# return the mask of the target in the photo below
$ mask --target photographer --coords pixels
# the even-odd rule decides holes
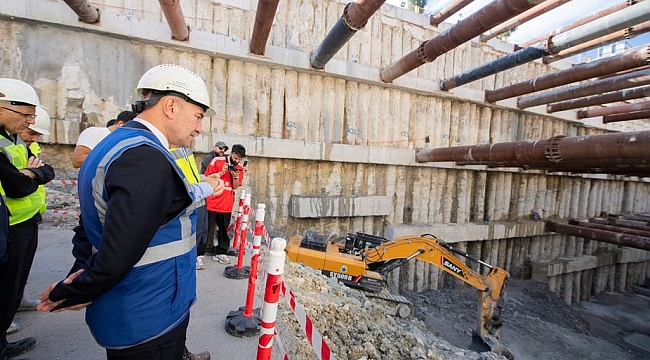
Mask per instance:
[[[211,196],[206,199],[208,214],[208,239],[214,238],[216,227],[218,227],[217,238],[217,243],[213,260],[223,264],[228,264],[229,260],[227,256],[231,240],[227,232],[235,199],[235,191],[243,184],[246,162],[245,160],[242,167],[240,163],[246,155],[246,149],[240,144],[234,144],[230,155],[214,157],[203,174],[207,176],[215,173],[225,182],[225,188],[222,194],[217,196]]]

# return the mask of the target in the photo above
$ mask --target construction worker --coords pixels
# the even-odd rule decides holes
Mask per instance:
[[[107,122],[106,127],[88,127],[79,134],[72,156],[72,163],[74,168],[80,168],[85,159],[93,148],[105,137],[116,129],[123,126],[137,115],[131,111],[126,110],[119,113],[116,119],[112,119]]]
[[[109,360],[145,359],[178,360],[188,358],[185,342],[191,306],[196,302],[196,203],[207,196],[220,194],[224,189],[224,183],[215,177],[204,177],[199,183],[191,184],[169,152],[170,148],[188,148],[202,131],[201,120],[206,116],[214,116],[215,112],[210,106],[208,90],[203,80],[186,68],[175,65],[159,65],[149,70],[140,78],[136,91],[144,99],[132,105],[137,117],[105,138],[89,154],[79,172],[78,187],[84,233],[94,250],[85,260],[79,254],[89,254],[83,244],[73,239],[76,271],[60,282],[53,284],[43,292],[38,310],[46,311],[86,309],[86,321],[96,341],[105,349]]]
[[[19,133],[18,135],[25,144],[32,152],[36,157],[40,157],[41,149],[37,141],[41,135],[49,136],[50,117],[42,107],[36,107],[36,115],[35,124],[31,124]],[[30,311],[35,310],[40,301],[26,298],[23,292],[21,302],[17,311]],[[43,202],[40,211],[42,215],[46,209],[45,198],[45,189],[44,185],[39,185],[37,191],[42,194]],[[20,329],[20,325],[17,322],[13,321],[7,330],[7,334],[11,334],[16,332]]]
[[[10,213],[9,222],[8,260],[2,267],[0,274],[0,314],[1,318],[0,337],[0,359],[11,358],[31,350],[36,344],[36,339],[30,337],[9,343],[6,337],[6,333],[18,309],[38,244],[38,225],[41,221],[41,210],[44,203],[44,193],[38,190],[40,185],[44,185],[55,177],[54,170],[33,154],[17,134],[29,126],[35,124],[36,108],[40,105],[37,93],[31,86],[19,80],[6,78],[0,78],[0,154],[0,192],[6,197],[7,207]]]

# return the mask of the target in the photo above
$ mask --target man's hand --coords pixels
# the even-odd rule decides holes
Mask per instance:
[[[29,158],[26,165],[26,168],[36,168],[44,166],[44,162],[39,158],[33,156]]]
[[[28,159],[28,160],[24,169],[19,170],[19,172],[33,179],[36,178],[36,174],[30,170],[28,169],[32,168],[36,168],[44,166],[44,165],[43,161],[39,158],[33,156]]]
[[[41,302],[37,307],[37,311],[49,312],[64,301],[65,299],[55,302],[49,300],[49,296],[51,292],[58,283],[53,283],[43,292],[39,299]],[[80,304],[64,308],[55,310],[52,312],[61,312],[67,310],[80,310],[90,305],[93,302],[89,302],[84,304]],[[63,280],[63,284],[71,284],[75,278],[79,276],[84,270],[82,269],[70,275],[65,279]]]
[[[203,181],[204,181],[211,185],[213,189],[213,193],[212,196],[216,196],[221,194],[224,191],[225,187],[224,181],[218,176],[218,173],[215,173],[208,176],[204,177]]]

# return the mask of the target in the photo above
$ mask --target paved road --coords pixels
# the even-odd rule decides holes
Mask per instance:
[[[212,354],[212,359],[252,359],[256,357],[258,340],[257,336],[245,338],[234,337],[226,333],[224,326],[227,313],[244,306],[248,281],[227,279],[222,275],[225,266],[206,258],[206,269],[199,271],[197,289],[198,301],[192,309],[187,345],[190,350],[195,352],[208,351]],[[36,348],[21,357],[39,360],[92,360],[105,358],[105,351],[95,343],[84,321],[84,311],[68,312],[53,314],[38,312],[19,312],[15,318],[23,328],[18,332],[9,336],[9,341],[14,341],[26,336],[34,336],[38,341]],[[72,230],[41,229],[39,246],[26,289],[27,296],[31,299],[38,298],[43,289],[53,282],[62,279],[67,273],[73,258],[70,252],[72,234]],[[254,305],[259,306],[259,295]],[[274,350],[274,359],[280,355]],[[247,259],[244,264],[249,264]]]

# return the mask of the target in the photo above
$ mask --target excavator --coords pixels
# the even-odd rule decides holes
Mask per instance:
[[[493,352],[514,360],[513,354],[499,342],[499,332],[503,323],[500,318],[502,296],[509,273],[501,268],[492,266],[469,254],[454,248],[442,240],[431,234],[425,234],[418,236],[405,236],[390,240],[374,235],[357,232],[338,237],[330,241],[326,236],[313,231],[308,231],[303,235],[297,235],[291,238],[286,247],[285,251],[290,260],[321,271],[323,275],[334,278],[345,285],[366,291],[369,296],[396,304],[394,315],[405,317],[410,316],[412,304],[404,297],[387,293],[385,279],[387,274],[413,259],[417,259],[431,264],[472,286],[478,290],[478,305],[477,328],[474,332]],[[486,275],[482,275],[470,268],[454,254],[476,261],[490,269]]]

